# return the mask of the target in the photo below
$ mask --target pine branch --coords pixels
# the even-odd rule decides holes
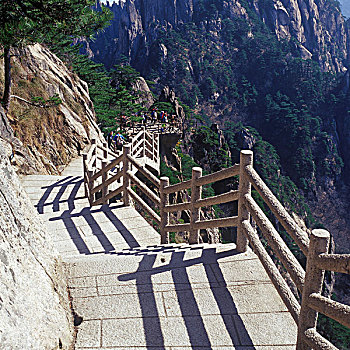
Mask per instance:
[[[54,97],[48,100],[45,100],[41,98],[38,98],[42,103],[37,102],[29,101],[23,98],[16,95],[11,95],[11,98],[15,98],[20,101],[32,106],[40,108],[49,108],[57,106],[59,106],[57,105],[63,102],[58,98]]]

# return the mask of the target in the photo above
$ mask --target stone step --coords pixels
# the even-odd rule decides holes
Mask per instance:
[[[95,262],[97,263],[101,260],[105,261],[110,259],[113,260],[117,256],[135,256],[145,254],[150,255],[167,254],[173,252],[180,252],[186,250],[193,251],[197,251],[201,249],[211,248],[216,247],[220,248],[222,246],[220,245],[202,244],[198,245],[178,244],[173,244],[161,245],[157,244],[151,245],[144,244],[134,248],[124,248],[116,249],[111,251],[106,254],[106,252],[97,252],[92,254],[82,255],[66,255],[64,258],[64,262],[68,264],[71,263],[84,263],[88,261]],[[224,246],[227,247],[226,243]]]

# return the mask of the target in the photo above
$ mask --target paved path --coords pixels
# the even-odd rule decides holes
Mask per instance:
[[[88,200],[84,196],[82,173],[82,159],[78,158],[74,161],[63,171],[62,176],[36,175],[29,175],[22,179],[22,183],[25,189],[47,227],[53,239],[56,248],[63,257],[86,255],[119,251],[125,248],[133,248],[149,244],[159,244],[160,236],[134,208],[130,207],[125,208],[119,203],[108,206],[97,206],[90,208]]]
[[[159,245],[159,235],[132,207],[123,207],[119,204],[90,208],[83,194],[81,159],[72,162],[61,176],[26,176],[22,182],[33,203],[37,208],[65,262],[74,312],[84,319],[78,327],[76,350],[108,349],[119,350],[191,349],[290,350],[295,349],[296,337],[296,326],[256,256],[250,251],[244,254],[236,252],[234,244],[222,245]]]
[[[69,266],[69,285],[73,300],[74,309],[84,320],[78,331],[76,349],[239,349],[290,350],[295,349],[296,335],[296,326],[254,253],[237,254],[234,244],[229,245],[167,246],[157,246],[131,249],[104,257],[86,257],[84,261],[71,259]]]

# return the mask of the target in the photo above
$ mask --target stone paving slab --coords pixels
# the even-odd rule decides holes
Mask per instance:
[[[289,312],[284,312],[276,313],[270,312],[268,313],[254,313],[235,315],[233,316],[240,338],[242,345],[251,345],[252,342],[255,345],[262,345],[266,346],[271,345],[289,345],[296,344],[296,338],[297,334],[296,329],[296,325]]]
[[[233,284],[238,281],[252,281],[269,282],[270,280],[264,269],[262,265],[255,260],[247,260],[243,261],[235,261],[234,269],[231,262],[227,262],[220,264],[220,269],[213,268],[218,281],[226,285],[229,284]],[[244,276],[244,279],[241,278]]]
[[[229,316],[224,320],[222,319],[226,317],[215,316],[191,316],[182,318],[176,317],[169,317],[149,318],[143,319],[139,318],[115,320],[111,319],[102,321],[102,346],[110,347],[113,346],[154,346],[165,347],[176,346],[180,347],[193,346],[207,346],[207,347],[224,345],[231,346],[239,342],[233,319]],[[145,327],[148,329],[145,334]]]
[[[101,345],[101,321],[99,320],[95,320],[91,321],[85,321],[83,327],[79,327],[79,328],[76,341],[76,348],[82,347],[86,348],[87,347],[99,348]]]
[[[108,348],[123,349],[141,348],[182,349],[270,349],[291,350],[296,342],[296,325],[268,278],[259,261],[251,251],[243,254],[237,254],[234,245],[216,245],[178,246],[168,245],[164,247],[151,246],[147,249],[143,247],[132,249],[109,256],[104,259],[97,257],[69,263],[69,287],[74,295],[73,302],[75,311],[89,322],[101,322],[101,344],[98,349]],[[166,256],[167,260],[159,261],[159,257]],[[80,345],[84,344],[78,333]],[[84,320],[79,329],[84,329]],[[207,256],[209,264],[204,263]]]
[[[126,318],[149,317],[166,316],[161,293],[142,293],[136,294],[126,294],[115,297],[114,295],[90,297],[88,298],[76,298],[74,302],[75,308],[79,311],[79,315],[85,319],[83,320],[104,319],[108,319],[117,318],[121,319]],[[143,299],[144,302],[142,308],[139,306],[139,299]]]

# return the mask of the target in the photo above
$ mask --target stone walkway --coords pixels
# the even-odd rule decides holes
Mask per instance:
[[[291,350],[296,348],[296,325],[277,293],[257,257],[250,251],[243,254],[236,252],[234,244],[216,245],[159,245],[160,235],[131,207],[124,207],[118,204],[90,208],[83,191],[81,159],[77,159],[59,176],[27,176],[21,181],[52,236],[56,247],[65,262],[74,312],[84,320],[78,327],[76,350],[109,349],[215,349],[266,350],[270,349]]]
[[[58,251],[64,258],[78,255],[88,255],[100,253],[106,253],[127,248],[133,248],[149,244],[159,244],[159,235],[133,207],[124,208],[120,203],[107,206],[97,206],[90,208],[88,200],[84,196],[83,180],[81,176],[82,172],[82,160],[79,158],[71,163],[60,176],[36,175],[27,176],[21,181],[25,189],[46,225]]]
[[[84,320],[79,329],[77,338],[76,349],[234,349],[282,349],[287,350],[295,349],[296,335],[296,326],[254,253],[237,254],[234,244],[213,246],[158,246],[131,249],[104,257],[87,258],[83,260],[71,260],[69,266],[69,284],[75,310]]]

